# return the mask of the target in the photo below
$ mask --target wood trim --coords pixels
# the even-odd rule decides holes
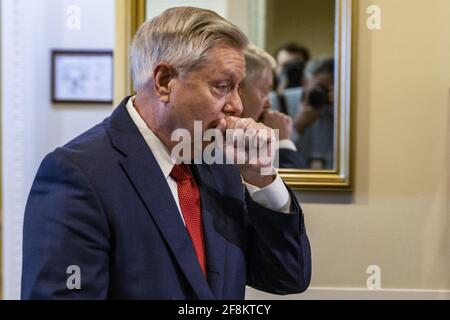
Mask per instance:
[[[138,28],[145,20],[145,0],[116,0],[116,28],[115,32],[116,36],[114,55],[114,105],[117,106],[124,97],[133,93],[131,76],[130,72],[129,49],[132,40]]]

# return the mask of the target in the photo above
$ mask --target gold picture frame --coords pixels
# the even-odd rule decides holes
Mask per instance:
[[[323,190],[333,190],[348,191],[352,189],[353,178],[352,173],[353,156],[352,141],[352,120],[354,111],[351,107],[353,94],[351,81],[353,52],[352,40],[354,31],[356,6],[356,0],[336,0],[336,20],[335,55],[337,63],[335,88],[337,100],[337,119],[335,143],[336,165],[334,170],[279,169],[280,175],[287,184],[294,189]],[[129,45],[139,26],[145,21],[146,11],[146,0],[116,0],[116,37],[115,60],[115,102],[116,106],[125,96],[132,94],[132,86],[129,69]]]

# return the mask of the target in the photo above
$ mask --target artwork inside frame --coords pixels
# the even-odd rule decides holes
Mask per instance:
[[[52,103],[103,104],[112,104],[113,100],[113,52],[110,50],[97,51],[87,50],[53,50],[51,54],[52,75],[51,91]]]

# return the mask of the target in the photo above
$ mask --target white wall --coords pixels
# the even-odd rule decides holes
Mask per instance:
[[[183,6],[189,6],[203,8],[215,11],[218,14],[227,19],[240,28],[248,37],[251,42],[261,47],[265,48],[265,36],[266,0],[146,0],[146,21],[160,14],[165,10],[172,7]]]
[[[169,8],[180,6],[189,6],[203,8],[215,11],[217,13],[222,16],[226,17],[227,0],[146,0],[146,19],[150,19],[160,14],[164,11]]]
[[[111,113],[113,105],[52,105],[50,94],[50,49],[103,49],[112,50],[114,46],[114,0],[1,0],[2,57],[2,128],[3,150],[2,159],[3,181],[3,251],[4,299],[20,298],[21,252],[21,235],[24,207],[32,181],[42,158],[49,152],[101,121]],[[67,8],[71,5],[77,5],[81,10],[81,30],[70,30],[67,26]]]

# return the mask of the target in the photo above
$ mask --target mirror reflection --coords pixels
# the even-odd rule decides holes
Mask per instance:
[[[252,44],[245,52],[247,67],[247,76],[241,85],[240,94],[243,105],[243,116],[253,118],[279,131],[280,144],[279,149],[279,167],[286,169],[321,170],[336,170],[336,113],[337,107],[335,103],[335,61],[336,0],[238,0],[182,0],[178,1],[146,0],[146,20],[150,19],[170,7],[183,5],[206,8],[216,12],[241,28],[247,35]]]

